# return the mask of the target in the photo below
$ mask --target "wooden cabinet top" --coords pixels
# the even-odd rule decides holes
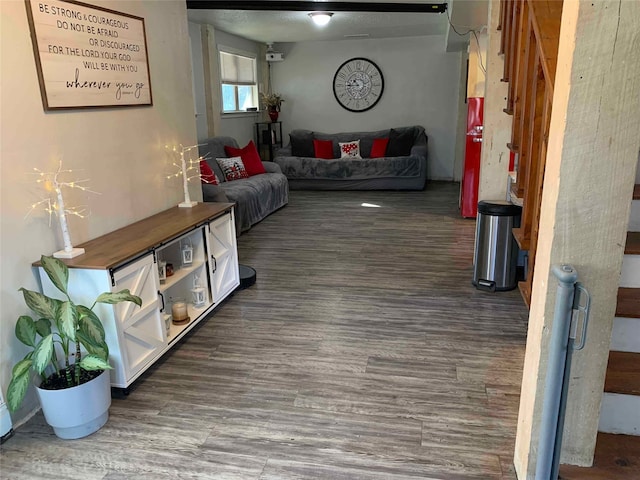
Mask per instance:
[[[234,203],[224,203],[204,202],[190,208],[174,207],[102,236],[76,246],[85,249],[85,253],[72,259],[61,259],[65,264],[72,268],[101,269],[110,269],[163,244],[168,241],[189,231],[196,227],[222,215],[233,207]],[[33,266],[37,266],[41,263],[37,261]]]

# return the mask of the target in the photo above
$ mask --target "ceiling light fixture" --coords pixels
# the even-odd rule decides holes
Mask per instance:
[[[316,25],[321,26],[327,25],[331,19],[334,13],[330,12],[312,12],[308,14]]]

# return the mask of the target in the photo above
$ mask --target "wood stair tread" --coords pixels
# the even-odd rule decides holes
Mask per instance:
[[[616,316],[628,318],[640,318],[640,288],[626,288],[620,287],[618,290],[616,312]]]
[[[640,353],[614,351],[610,351],[604,387],[604,392],[631,395],[640,395]]]
[[[521,250],[529,250],[530,246],[530,235],[525,232],[522,228],[512,228],[512,234],[518,245]]]
[[[559,480],[605,480],[638,479],[640,470],[640,437],[634,436],[598,433],[593,467],[580,467],[569,465],[560,465]]]
[[[636,184],[634,187],[633,195],[633,199],[636,200],[640,200],[640,184]]]
[[[640,232],[627,232],[627,239],[625,247],[625,254],[640,255]]]

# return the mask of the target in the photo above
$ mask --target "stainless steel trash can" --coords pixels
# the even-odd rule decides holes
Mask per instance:
[[[478,206],[478,211],[476,229],[476,239],[474,255],[474,270],[472,284],[479,289],[491,291],[505,291],[514,289],[517,285],[517,269],[518,247],[512,235],[512,228],[520,226],[521,207],[505,201],[479,201]]]

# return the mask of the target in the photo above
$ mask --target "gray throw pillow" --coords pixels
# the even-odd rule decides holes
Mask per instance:
[[[315,155],[313,142],[314,138],[312,131],[304,130],[293,130],[290,134],[291,151],[293,156],[302,157],[314,157]]]
[[[203,198],[204,202],[221,202],[226,203],[229,201],[223,189],[218,185],[206,184],[202,184]]]
[[[226,181],[226,179],[222,171],[215,158],[207,158],[206,161],[207,163],[215,174],[219,182],[221,183]]]
[[[387,145],[385,156],[390,157],[405,156],[409,156],[414,143],[415,133],[413,128],[408,128],[405,130],[399,130],[391,129],[389,135],[389,141]]]

